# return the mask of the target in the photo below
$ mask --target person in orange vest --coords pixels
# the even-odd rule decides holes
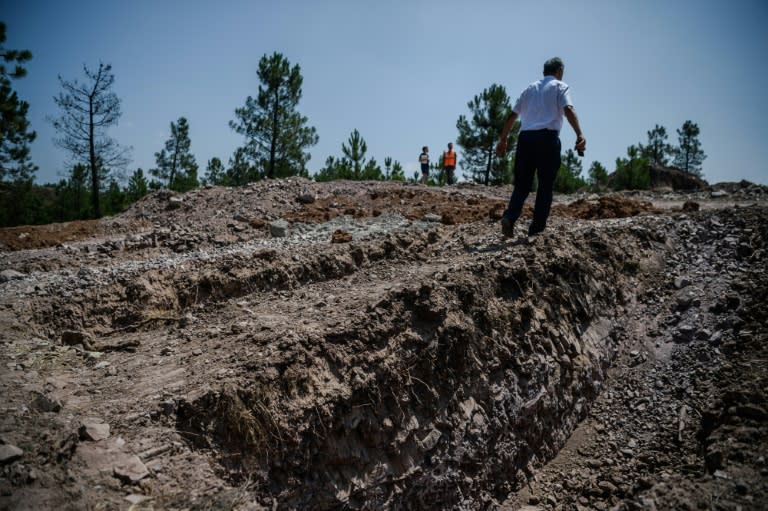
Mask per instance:
[[[451,185],[455,183],[456,181],[454,173],[455,171],[457,158],[456,153],[453,149],[453,143],[449,142],[448,145],[448,150],[444,152],[442,157],[443,163],[443,168],[445,172],[447,184]]]

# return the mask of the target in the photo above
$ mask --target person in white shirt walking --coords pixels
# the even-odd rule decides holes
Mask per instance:
[[[496,150],[499,157],[506,155],[508,135],[517,118],[521,120],[514,165],[514,189],[501,221],[502,233],[508,237],[514,236],[514,226],[522,211],[523,205],[531,190],[534,175],[539,175],[533,219],[528,230],[529,237],[539,233],[545,229],[551,206],[555,179],[561,163],[561,145],[559,134],[565,116],[577,136],[576,149],[581,156],[587,146],[570,95],[568,85],[563,82],[564,64],[560,58],[556,57],[544,62],[543,78],[529,85],[520,95],[505,122]]]

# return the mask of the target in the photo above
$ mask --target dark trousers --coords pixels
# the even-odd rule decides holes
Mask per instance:
[[[456,182],[455,177],[455,166],[448,166],[443,168],[446,174],[446,182],[450,185],[455,183]]]
[[[514,223],[521,215],[524,202],[530,193],[535,173],[538,173],[538,186],[536,197],[533,220],[529,228],[529,235],[537,234],[545,229],[552,202],[554,182],[561,163],[561,143],[557,131],[552,130],[520,131],[517,145],[514,168],[514,189],[504,216]]]

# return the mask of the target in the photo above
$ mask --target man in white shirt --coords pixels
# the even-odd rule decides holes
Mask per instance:
[[[517,118],[521,118],[521,128],[518,138],[514,169],[514,189],[507,208],[501,220],[503,234],[508,237],[514,236],[514,225],[521,214],[524,202],[530,192],[534,175],[538,173],[538,185],[533,220],[528,230],[529,237],[544,231],[552,203],[554,182],[561,163],[561,146],[559,135],[564,115],[576,133],[576,149],[582,156],[586,145],[570,96],[568,85],[563,82],[564,64],[560,58],[556,57],[544,63],[544,78],[531,84],[522,92],[505,122],[497,148],[497,155],[501,157],[508,151],[506,146],[509,133]]]

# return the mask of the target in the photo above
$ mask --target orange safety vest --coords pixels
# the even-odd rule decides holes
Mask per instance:
[[[456,167],[456,151],[445,151],[443,154],[443,167]]]

